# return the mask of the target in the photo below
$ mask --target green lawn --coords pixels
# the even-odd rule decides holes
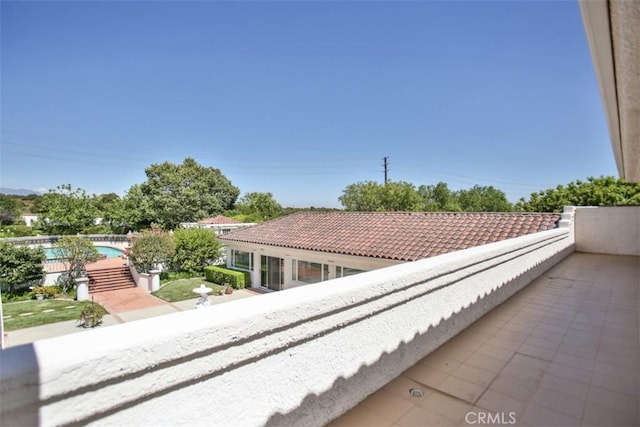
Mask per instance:
[[[193,289],[200,286],[202,284],[212,289],[210,295],[214,295],[219,291],[224,291],[225,287],[220,285],[205,281],[204,277],[197,278],[183,279],[167,282],[158,290],[151,294],[169,302],[173,302],[196,298],[198,298],[198,294],[194,293]]]
[[[54,299],[39,301],[33,300],[8,303],[3,303],[3,318],[5,331],[9,331],[36,326],[70,320],[78,320],[84,305],[91,302],[79,302],[71,300],[62,300]]]

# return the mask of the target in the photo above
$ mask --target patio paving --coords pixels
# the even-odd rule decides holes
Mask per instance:
[[[345,414],[331,423],[329,427],[364,426],[501,425],[544,426],[639,426],[640,339],[638,322],[640,309],[640,257],[574,253],[508,300]]]

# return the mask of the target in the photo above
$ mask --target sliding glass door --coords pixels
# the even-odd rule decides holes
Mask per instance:
[[[284,283],[284,259],[275,257],[261,255],[261,286],[273,290],[281,290]]]

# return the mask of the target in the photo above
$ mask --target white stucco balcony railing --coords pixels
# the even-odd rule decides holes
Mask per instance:
[[[184,312],[47,340],[8,349],[0,352],[2,416],[0,421],[4,426],[19,423],[50,425],[81,423],[155,425],[171,424],[208,425],[322,425],[346,411],[530,282],[574,250],[574,235],[570,220],[564,219],[561,228],[371,272],[199,310]]]

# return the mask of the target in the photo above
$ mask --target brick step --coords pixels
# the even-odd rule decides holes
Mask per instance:
[[[136,287],[128,267],[114,267],[112,268],[108,268],[92,270],[88,272],[89,280],[89,292],[92,293],[105,292],[114,290],[125,289]]]
[[[89,289],[89,293],[93,294],[97,293],[106,292],[117,290],[128,289],[134,288],[137,286],[133,283],[123,283],[121,284],[112,284],[103,286],[95,287],[90,287]]]

